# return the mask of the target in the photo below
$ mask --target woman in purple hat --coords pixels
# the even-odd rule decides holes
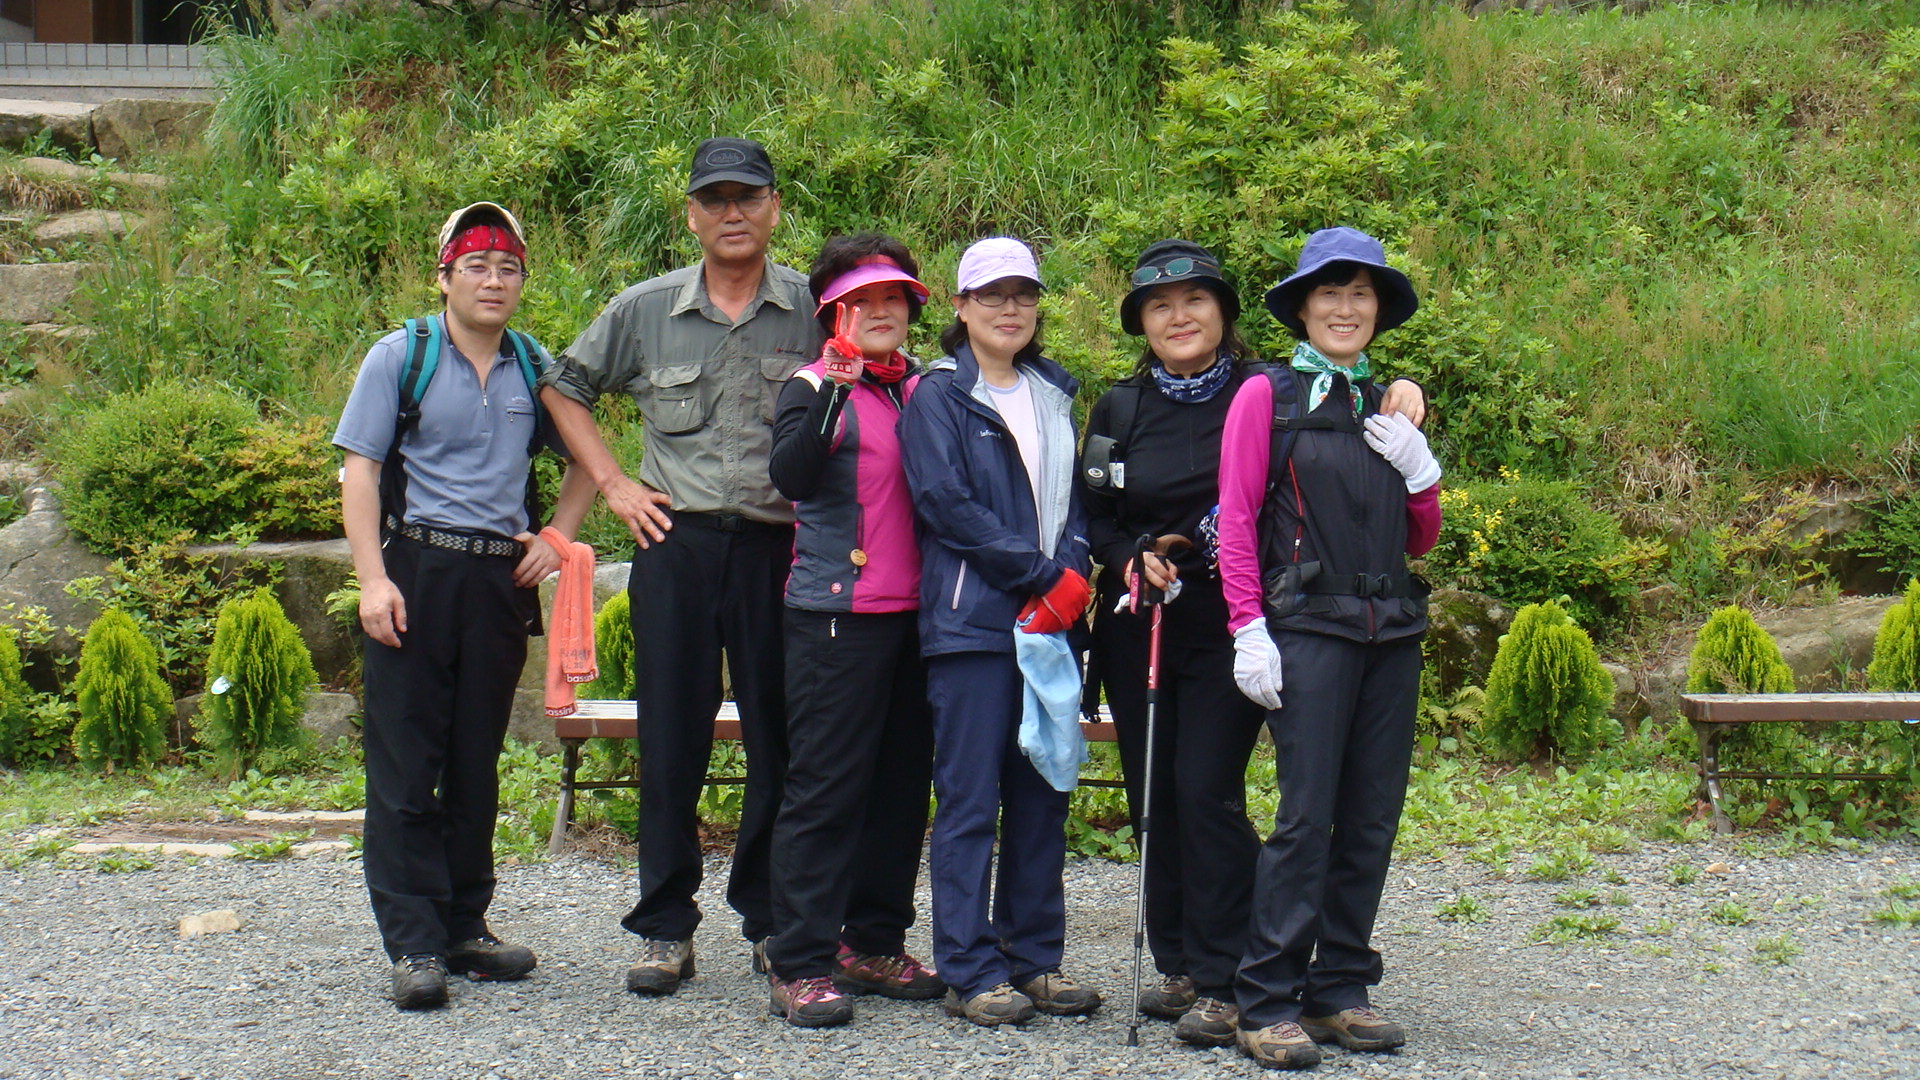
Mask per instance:
[[[984,1026],[1024,1022],[1040,1011],[1061,1015],[1092,1012],[1101,996],[1060,973],[1065,927],[1063,872],[1068,794],[1043,775],[1019,745],[1026,681],[1017,654],[1017,635],[1058,634],[1076,625],[1088,601],[1086,522],[1075,478],[1074,378],[1039,351],[1040,278],[1034,255],[1021,241],[998,236],[971,245],[961,258],[953,301],[956,320],[941,337],[949,355],[932,365],[901,421],[903,454],[922,536],[921,634],[935,733],[934,783],[938,799],[930,853],[934,957],[948,986],[945,1011]],[[1077,696],[1077,671],[1067,680],[1069,696]]]
[[[1082,471],[1093,555],[1100,568],[1091,660],[1116,724],[1130,805],[1140,822],[1148,739],[1145,675],[1149,648],[1149,608],[1129,604],[1143,562],[1147,581],[1154,589],[1175,590],[1164,609],[1158,699],[1152,730],[1153,835],[1144,869],[1147,938],[1162,979],[1139,994],[1140,1012],[1178,1021],[1174,1034],[1191,1045],[1224,1046],[1235,1039],[1234,977],[1245,946],[1254,865],[1260,843],[1245,814],[1244,773],[1267,710],[1238,692],[1233,679],[1235,651],[1220,581],[1202,538],[1218,499],[1221,434],[1240,384],[1263,368],[1235,330],[1241,303],[1212,252],[1188,240],[1155,241],[1140,254],[1119,311],[1123,329],[1146,342],[1132,374],[1112,387],[1090,410]],[[1406,408],[1418,422],[1425,414],[1420,388],[1406,380],[1393,386],[1383,408]],[[1140,538],[1178,535],[1197,544],[1169,558],[1135,553]]]
[[[900,348],[928,296],[908,249],[890,236],[868,233],[828,239],[810,271],[818,318],[831,337],[819,359],[789,378],[777,405],[769,476],[782,494],[796,502],[797,526],[793,565],[786,589],[786,685],[791,759],[772,843],[773,907],[777,929],[764,944],[772,1012],[803,1028],[843,1024],[853,1017],[847,993],[930,1000],[947,989],[936,974],[904,951],[904,934],[914,920],[914,889],[926,824],[932,753],[932,731],[918,629],[921,562],[896,428],[919,378]]]
[[[1387,265],[1380,242],[1350,227],[1314,232],[1303,249],[1298,270],[1267,293],[1265,306],[1299,340],[1288,368],[1242,383],[1229,409],[1221,442],[1219,564],[1235,654],[1234,682],[1267,712],[1281,797],[1274,830],[1258,854],[1246,948],[1237,973],[1238,1041],[1244,1052],[1266,1067],[1300,1069],[1320,1063],[1319,1042],[1337,1042],[1354,1051],[1391,1050],[1405,1042],[1402,1028],[1371,1008],[1367,989],[1382,977],[1381,958],[1369,943],[1403,802],[1413,740],[1428,592],[1405,561],[1430,549],[1438,535],[1440,468],[1418,427],[1402,414],[1380,411],[1382,393],[1365,350],[1377,334],[1396,328],[1414,313],[1418,302],[1407,276]]]

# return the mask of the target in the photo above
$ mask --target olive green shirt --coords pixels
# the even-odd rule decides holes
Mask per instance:
[[[735,322],[710,301],[700,263],[651,279],[623,290],[559,357],[540,382],[589,407],[604,393],[623,390],[637,403],[644,425],[644,450],[638,480],[669,495],[673,511],[735,514],[763,522],[790,523],[795,520],[792,504],[777,493],[769,478],[773,418],[779,392],[794,371],[818,358],[825,334],[813,316],[814,305],[806,277],[768,259],[758,293]]]

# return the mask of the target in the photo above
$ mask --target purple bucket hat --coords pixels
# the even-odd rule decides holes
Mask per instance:
[[[1410,281],[1405,274],[1386,263],[1384,250],[1379,241],[1367,234],[1351,227],[1335,227],[1317,231],[1310,236],[1304,245],[1296,271],[1265,294],[1265,305],[1274,317],[1296,335],[1304,335],[1305,329],[1299,315],[1305,296],[1307,279],[1331,263],[1349,263],[1369,269],[1380,301],[1375,330],[1376,335],[1400,326],[1417,311],[1418,301]]]

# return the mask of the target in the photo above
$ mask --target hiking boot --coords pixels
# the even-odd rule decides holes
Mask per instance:
[[[1103,1002],[1098,992],[1080,986],[1068,977],[1055,972],[1041,974],[1020,987],[1019,991],[1031,999],[1036,1010],[1053,1015],[1083,1015],[1095,1011]]]
[[[1174,1030],[1175,1037],[1191,1045],[1207,1047],[1224,1047],[1234,1042],[1238,1017],[1237,1005],[1205,996],[1197,998],[1191,1008],[1179,1018]]]
[[[861,954],[842,944],[836,958],[837,969],[832,979],[836,986],[850,994],[873,994],[899,1000],[930,1000],[943,995],[947,988],[936,972],[905,952],[892,956]]]
[[[392,999],[399,1010],[419,1010],[443,1006],[448,1002],[447,969],[445,961],[438,954],[421,953],[404,956],[394,962],[392,968]]]
[[[447,970],[453,974],[464,974],[471,980],[515,980],[525,978],[538,964],[534,953],[526,947],[506,943],[488,933],[453,944],[446,959]]]
[[[1265,1068],[1295,1070],[1313,1068],[1322,1062],[1322,1054],[1314,1042],[1296,1022],[1285,1021],[1255,1030],[1236,1028],[1237,1043],[1246,1055]]]
[[[1025,1023],[1034,1017],[1036,1009],[1033,1001],[1006,983],[1001,983],[962,1001],[957,990],[949,988],[944,996],[943,1009],[947,1016],[965,1019],[982,1026]]]
[[[1300,1025],[1307,1035],[1317,1042],[1336,1042],[1349,1050],[1367,1052],[1395,1050],[1405,1044],[1405,1034],[1402,1026],[1385,1018],[1366,1005],[1342,1010],[1330,1016],[1301,1018]]]
[[[675,993],[683,980],[693,977],[695,973],[694,953],[690,941],[643,939],[641,957],[626,973],[626,986],[630,993],[664,995]]]
[[[1163,1019],[1178,1020],[1196,1004],[1197,992],[1191,977],[1183,975],[1166,975],[1158,986],[1148,988],[1140,992],[1138,999],[1139,1012]]]
[[[784,980],[775,975],[769,977],[770,992],[769,1013],[783,1017],[793,1026],[807,1028],[835,1026],[847,1023],[854,1017],[851,1002],[834,987],[832,978],[826,976]]]

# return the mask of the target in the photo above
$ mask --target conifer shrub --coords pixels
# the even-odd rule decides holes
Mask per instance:
[[[597,679],[578,687],[578,696],[582,699],[620,700],[632,698],[634,689],[634,642],[630,617],[630,597],[624,589],[612,594],[596,612],[594,624]],[[607,765],[611,776],[631,772],[634,762],[633,748],[629,739],[594,739]]]
[[[1602,666],[1590,636],[1554,601],[1524,606],[1500,641],[1487,683],[1481,729],[1496,752],[1515,760],[1554,754],[1571,759],[1584,758],[1609,738],[1619,727],[1607,714],[1613,695],[1613,681]]]
[[[1867,674],[1868,688],[1876,691],[1910,692],[1920,691],[1920,577],[1909,582],[1902,600],[1887,611],[1876,634]]]
[[[81,765],[111,772],[117,767],[135,767],[158,759],[165,750],[165,726],[172,713],[173,698],[160,674],[158,653],[125,612],[110,608],[92,623],[84,639],[74,684],[80,717],[73,733],[73,749]]]
[[[226,602],[219,611],[207,666],[207,689],[195,726],[201,743],[230,764],[237,776],[265,750],[298,745],[305,734],[300,724],[310,691],[317,679],[310,652],[273,594],[264,588]]]
[[[1714,613],[1700,631],[1689,659],[1686,693],[1790,693],[1796,689],[1793,673],[1782,658],[1776,643],[1745,608],[1733,604]],[[1733,762],[1773,771],[1785,769],[1797,755],[1798,736],[1792,725],[1773,723],[1735,725],[1724,734],[1721,744],[1722,766]]]

